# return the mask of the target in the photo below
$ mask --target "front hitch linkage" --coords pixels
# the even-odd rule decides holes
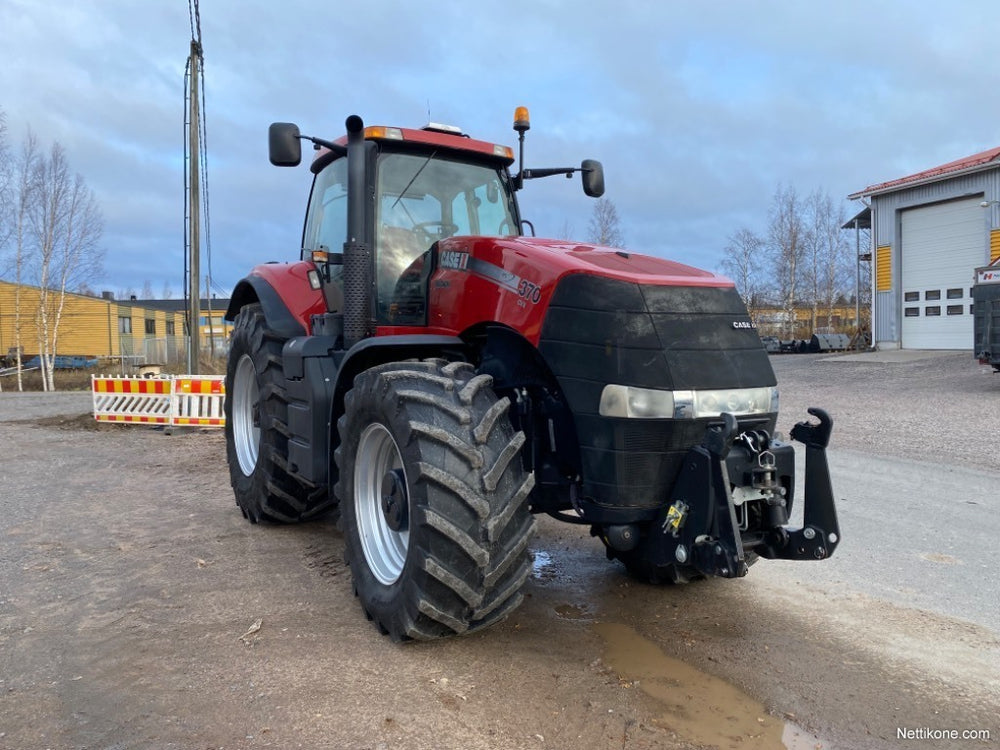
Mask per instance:
[[[832,419],[823,409],[809,408],[808,413],[816,417],[820,423],[800,422],[791,430],[791,438],[804,444],[806,451],[805,486],[803,512],[803,527],[799,529],[784,527],[774,529],[766,546],[759,553],[764,557],[775,559],[822,560],[832,555],[840,541],[840,534],[826,453],[832,429]]]
[[[673,562],[693,565],[703,574],[730,578],[747,575],[747,563],[731,493],[726,458],[738,436],[738,422],[732,414],[723,414],[724,426],[708,430],[702,444],[691,449],[686,457],[669,503],[660,514],[656,528],[661,537],[661,565]],[[811,408],[807,411],[819,420],[818,424],[807,422],[798,423],[791,431],[791,438],[806,446],[805,486],[802,529],[776,525],[768,533],[763,543],[752,550],[763,557],[772,559],[819,560],[830,556],[839,542],[840,535],[827,460],[825,451],[832,431],[832,418],[822,409]]]

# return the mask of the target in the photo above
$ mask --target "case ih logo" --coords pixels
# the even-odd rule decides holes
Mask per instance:
[[[469,254],[465,252],[449,251],[443,251],[440,256],[439,263],[441,267],[460,270],[464,270],[468,267]]]
[[[734,321],[731,326],[735,329],[756,329],[756,324],[752,321]]]

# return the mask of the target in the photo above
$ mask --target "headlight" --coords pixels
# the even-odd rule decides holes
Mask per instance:
[[[778,411],[778,389],[774,387],[765,387],[730,389],[666,391],[610,384],[604,387],[601,396],[599,410],[600,416],[633,418],[692,419],[717,417],[724,413],[730,413],[736,416],[772,413]]]
[[[602,416],[645,418],[668,418],[674,416],[674,392],[615,385],[608,385],[602,390],[599,412]]]

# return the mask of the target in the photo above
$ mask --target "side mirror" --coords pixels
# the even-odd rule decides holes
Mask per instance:
[[[269,158],[272,165],[277,166],[298,166],[301,161],[301,151],[300,132],[298,126],[293,123],[272,123],[269,128],[268,136],[269,140]]]
[[[582,161],[580,171],[581,171],[583,190],[587,196],[597,198],[601,197],[605,191],[603,167],[600,161],[588,159]]]

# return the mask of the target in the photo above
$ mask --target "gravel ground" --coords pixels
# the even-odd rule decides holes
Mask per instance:
[[[813,406],[825,409],[835,420],[830,447],[876,452],[880,455],[956,464],[987,471],[1000,471],[1000,374],[977,364],[968,353],[946,353],[930,352],[897,359],[896,353],[861,355],[823,355],[817,354],[772,356],[771,360],[778,379],[781,402],[779,430],[787,434],[795,423],[807,417],[806,408]]]
[[[881,548],[846,537],[839,555],[815,568],[806,563],[761,562],[743,582],[712,580],[678,588],[637,585],[605,557],[587,530],[542,518],[532,548],[536,566],[522,607],[507,621],[481,634],[412,647],[394,647],[365,620],[352,593],[341,536],[328,521],[289,527],[251,526],[240,517],[228,485],[221,431],[193,430],[173,434],[138,426],[96,425],[89,392],[44,394],[0,393],[0,477],[5,508],[0,518],[0,750],[43,748],[357,748],[367,750],[534,748],[705,750],[712,748],[895,749],[897,727],[989,728],[996,744],[999,640],[994,630],[859,591],[848,577],[838,580],[838,560],[872,561],[867,576],[892,578]],[[772,357],[783,397],[779,429],[786,434],[812,404],[827,409],[835,420],[832,449],[978,470],[977,477],[996,474],[1000,439],[1000,379],[961,353],[903,359],[872,356],[789,355]],[[906,563],[974,572],[960,550],[926,548],[931,559]],[[845,520],[893,514],[895,506],[857,501],[845,491]],[[686,700],[710,709],[690,726],[676,722]],[[716,677],[746,693],[725,698]],[[934,750],[983,744],[926,742]],[[748,721],[749,729],[728,729],[733,716]]]
[[[91,412],[93,407],[92,394],[88,391],[38,393],[34,392],[6,392],[0,393],[0,422],[29,420],[60,415],[76,415]]]

